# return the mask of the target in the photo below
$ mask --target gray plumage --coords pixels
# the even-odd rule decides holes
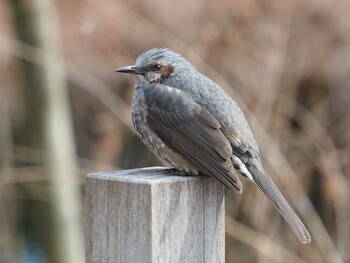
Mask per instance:
[[[147,145],[175,168],[187,174],[204,174],[211,175],[230,189],[242,192],[242,184],[236,172],[256,183],[276,207],[289,224],[302,243],[308,243],[312,240],[307,230],[281,193],[262,167],[259,155],[259,149],[248,124],[241,110],[237,104],[227,93],[211,80],[196,70],[194,66],[178,54],[166,48],[160,48],[147,51],[138,57],[134,66],[119,68],[115,71],[135,74],[136,87],[132,101],[132,118],[133,124],[139,135]]]

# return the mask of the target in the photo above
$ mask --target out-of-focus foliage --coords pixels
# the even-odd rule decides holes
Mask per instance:
[[[243,196],[227,192],[227,218],[226,262],[330,262],[334,260],[349,262],[350,224],[349,194],[350,104],[350,6],[349,0],[329,1],[266,1],[193,0],[166,1],[156,0],[104,1],[84,0],[70,1],[56,0],[60,29],[59,33],[69,87],[79,167],[78,174],[83,188],[83,179],[87,172],[156,165],[161,163],[138,139],[131,128],[128,108],[133,90],[133,79],[129,76],[114,73],[114,67],[132,64],[141,52],[153,47],[168,47],[180,53],[205,74],[217,82],[238,101],[246,115],[259,144],[264,166],[308,227],[314,241],[308,246],[300,245],[288,226],[255,185],[246,182]],[[17,37],[11,5],[4,1],[0,3],[0,244],[0,257],[5,254],[21,254],[29,239],[24,235],[26,226],[22,218],[27,213],[37,213],[22,206],[23,200],[31,200],[45,204],[48,195],[44,178],[37,171],[44,164],[43,151],[20,143],[17,137],[24,115],[23,95],[19,87],[22,76],[18,65],[20,59],[41,65],[40,51],[21,42]],[[43,234],[38,227],[34,236]]]

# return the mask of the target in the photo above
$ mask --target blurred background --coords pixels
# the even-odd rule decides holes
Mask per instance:
[[[259,144],[264,166],[310,230],[313,240],[310,245],[301,245],[281,216],[254,184],[245,183],[243,196],[227,191],[226,262],[350,262],[349,150],[350,146],[350,6],[349,0],[263,1],[195,0],[191,1],[131,0],[127,1],[105,0],[11,0],[0,3],[0,262],[84,262],[84,176],[92,172],[158,165],[163,165],[138,139],[131,126],[129,107],[134,85],[132,76],[113,73],[116,67],[133,64],[139,53],[153,47],[168,47],[183,55],[202,72],[220,84],[241,106],[247,117]]]

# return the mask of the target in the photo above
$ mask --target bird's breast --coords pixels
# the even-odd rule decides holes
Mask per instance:
[[[139,136],[148,147],[159,155],[163,159],[173,166],[175,168],[181,171],[191,174],[196,174],[199,172],[182,157],[167,147],[154,131],[150,129],[147,123],[147,111],[148,109],[145,103],[145,96],[144,92],[140,89],[136,89],[133,96],[132,101],[131,109],[132,121],[133,125]]]

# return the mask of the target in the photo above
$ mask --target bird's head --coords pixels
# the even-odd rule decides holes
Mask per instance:
[[[115,71],[117,72],[130,73],[134,74],[137,86],[154,83],[164,83],[171,78],[180,74],[193,67],[189,62],[188,62],[181,56],[175,52],[167,48],[155,48],[142,53],[137,59],[135,65],[117,68]]]

